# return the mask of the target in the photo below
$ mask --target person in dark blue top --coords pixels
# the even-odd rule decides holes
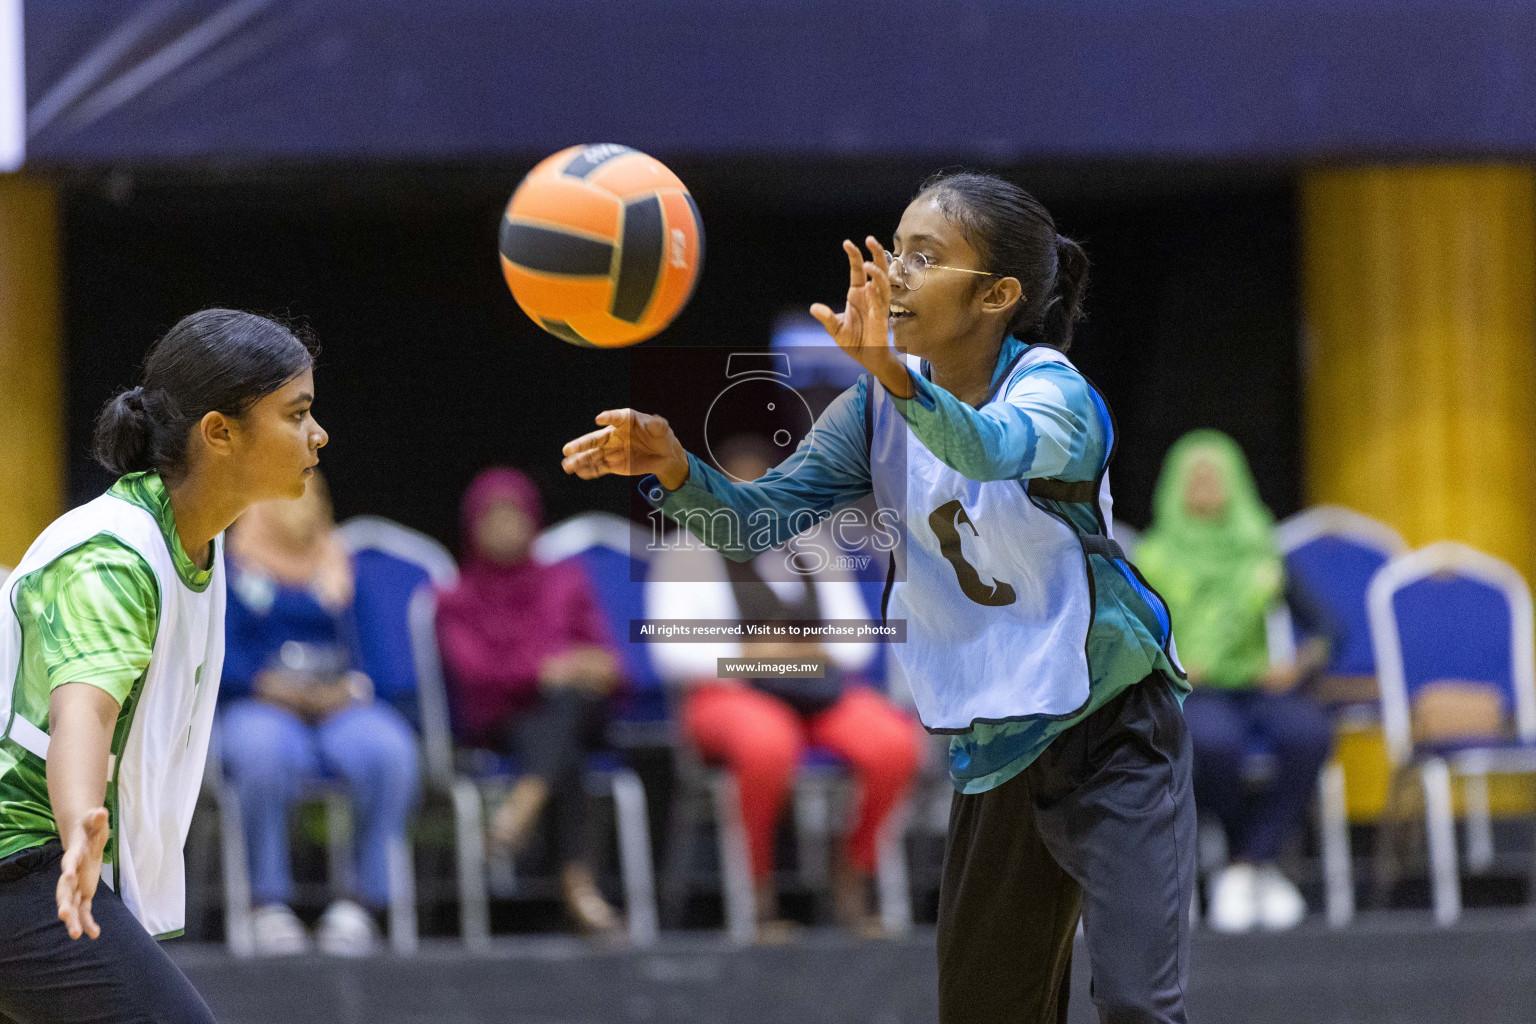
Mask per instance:
[[[1066,358],[1087,285],[1087,257],[1031,195],[992,174],[958,173],[930,178],[904,212],[889,253],[871,236],[867,254],[845,241],[851,283],[842,314],[818,303],[810,309],[840,347],[869,371],[822,414],[793,454],[756,481],[737,482],[683,449],[664,418],[630,409],[603,411],[594,430],[564,446],[564,471],[589,479],[610,473],[638,475],[643,498],[733,560],[754,558],[869,493],[901,520],[883,612],[906,623],[905,642],[892,645],[926,728],[951,735],[950,767],[955,786],[939,912],[940,1021],[1065,1021],[1073,935],[1081,915],[1092,965],[1094,999],[1103,1021],[1184,1024],[1195,828],[1190,745],[1180,704],[1189,687],[1175,657],[1168,609],[1128,562],[1113,538],[1107,468],[1115,445],[1108,405]],[[743,528],[718,530],[722,518]]]
[[[316,476],[301,499],[257,504],[237,522],[229,546],[230,578],[226,619],[226,652],[220,688],[222,756],[226,773],[240,798],[255,910],[252,925],[257,952],[275,955],[303,951],[309,939],[291,906],[294,890],[288,847],[288,813],[304,782],[326,774],[341,778],[351,793],[357,818],[356,892],[339,893],[321,919],[316,935],[321,951],[342,955],[365,954],[378,944],[378,921],[388,904],[387,848],[402,837],[419,790],[417,743],[411,726],[396,708],[374,697],[373,681],[355,666],[363,664],[354,626],[355,575],[349,557],[337,538],[323,481]]]

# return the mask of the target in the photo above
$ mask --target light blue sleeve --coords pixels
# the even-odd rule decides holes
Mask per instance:
[[[737,483],[689,452],[689,476],[677,490],[667,491],[652,473],[640,479],[638,488],[646,501],[731,559],[744,562],[762,551],[774,548],[826,518],[839,506],[858,500],[872,490],[864,421],[867,375],[833,399],[792,454],[758,480]]]
[[[892,399],[918,439],[946,465],[974,481],[1039,478],[1084,481],[1095,479],[1102,464],[1107,432],[1085,379],[1068,366],[1049,362],[1033,365],[1007,383],[1003,396],[977,410],[921,375],[909,372],[916,391],[911,399]]]

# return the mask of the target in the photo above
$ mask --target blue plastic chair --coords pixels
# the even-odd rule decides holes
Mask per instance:
[[[1405,542],[1393,528],[1348,509],[1335,506],[1318,506],[1294,515],[1279,524],[1277,531],[1288,574],[1299,580],[1332,617],[1343,633],[1343,642],[1332,652],[1328,673],[1343,676],[1376,676],[1376,668],[1366,598],[1371,579],[1389,560],[1408,551]]]
[[[1299,580],[1335,621],[1342,633],[1342,641],[1332,653],[1327,670],[1333,676],[1373,677],[1377,675],[1365,598],[1372,577],[1393,557],[1408,550],[1400,535],[1391,527],[1346,508],[1328,505],[1312,507],[1279,523],[1277,534],[1287,573]],[[1319,831],[1328,922],[1336,928],[1350,923],[1356,910],[1343,765],[1332,758],[1320,774],[1318,785]],[[1283,603],[1272,610],[1266,625],[1272,664],[1293,661],[1299,637]],[[1375,706],[1335,706],[1335,715],[1345,727],[1366,717],[1374,721]],[[1255,761],[1263,764],[1268,753],[1256,746]]]
[[[1454,924],[1462,906],[1451,789],[1453,775],[1466,781],[1468,862],[1475,868],[1487,868],[1494,858],[1486,779],[1492,774],[1536,774],[1536,658],[1533,654],[1532,598],[1524,578],[1509,564],[1456,542],[1442,542],[1392,560],[1374,577],[1367,595],[1373,645],[1381,685],[1383,724],[1395,779],[1416,767],[1424,793],[1434,915],[1440,925]],[[1506,735],[1463,737],[1450,742],[1419,742],[1413,734],[1414,705],[1432,683],[1450,680],[1487,684],[1498,693],[1505,719],[1512,726]]]

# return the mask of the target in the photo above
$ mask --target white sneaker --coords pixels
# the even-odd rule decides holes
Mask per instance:
[[[1305,918],[1307,906],[1295,884],[1274,865],[1266,865],[1258,869],[1256,876],[1256,889],[1259,922],[1264,929],[1272,931],[1288,930],[1298,925]]]
[[[309,936],[303,924],[287,905],[276,904],[262,907],[252,913],[251,923],[255,952],[262,956],[289,956],[304,953],[309,947]]]
[[[1258,913],[1257,898],[1257,872],[1251,864],[1241,863],[1231,865],[1221,871],[1212,884],[1208,917],[1210,926],[1217,931],[1227,933],[1239,933],[1251,930],[1255,925]]]
[[[380,940],[379,929],[370,913],[354,901],[341,898],[330,905],[317,923],[316,938],[319,950],[327,955],[351,957],[366,956],[376,951]]]

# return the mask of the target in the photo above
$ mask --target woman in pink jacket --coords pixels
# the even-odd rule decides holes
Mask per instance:
[[[582,779],[584,755],[602,744],[612,692],[621,684],[618,662],[588,579],[576,564],[538,565],[529,555],[531,543],[542,525],[542,501],[535,485],[524,474],[509,468],[490,468],[476,478],[464,495],[462,529],[464,564],[459,585],[439,599],[438,632],[459,742],[516,756],[521,775],[493,817],[491,840],[517,852],[546,810],[550,811],[566,909],[577,926],[587,932],[611,932],[619,926],[617,914],[599,892],[584,856],[585,796]]]

